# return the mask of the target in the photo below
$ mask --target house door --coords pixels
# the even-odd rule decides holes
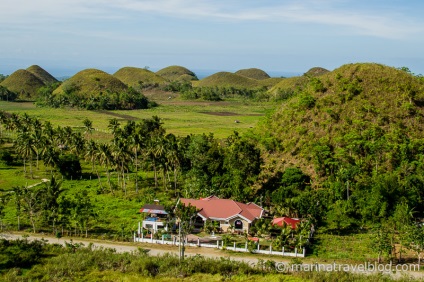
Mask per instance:
[[[235,230],[242,230],[243,228],[243,222],[241,220],[237,220],[234,222],[234,226]]]

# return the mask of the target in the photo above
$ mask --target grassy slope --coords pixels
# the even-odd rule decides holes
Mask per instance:
[[[123,82],[127,85],[133,87],[139,87],[139,82],[143,82],[143,84],[162,84],[167,81],[162,77],[157,74],[146,69],[131,67],[123,67],[116,72],[112,75],[117,78]]]
[[[44,69],[37,65],[33,65],[29,67],[26,70],[30,72],[40,79],[43,83],[47,85],[50,84],[57,82],[58,80],[45,70]]]
[[[316,93],[311,85],[304,84],[304,92],[308,93],[316,100],[315,106],[310,109],[299,108],[300,95],[285,104],[264,124],[259,127],[257,131],[276,138],[281,146],[280,152],[271,158],[279,159],[277,163],[284,166],[289,165],[299,165],[310,174],[314,174],[310,151],[311,146],[321,138],[326,138],[333,146],[338,147],[343,145],[339,141],[349,132],[353,130],[364,131],[373,125],[377,125],[388,133],[394,130],[393,126],[402,123],[411,138],[424,138],[423,132],[424,128],[422,118],[424,110],[421,106],[424,99],[424,86],[422,81],[403,71],[377,64],[348,64],[319,77],[326,91]],[[361,93],[349,98],[349,92],[355,89],[361,89]],[[409,97],[410,93],[415,93],[415,99],[418,103],[411,102]],[[281,87],[286,80],[276,85]]]
[[[81,71],[76,74],[62,83],[54,92],[54,94],[64,94],[65,90],[71,88],[77,88],[77,92],[81,94],[92,95],[97,96],[100,92],[108,90],[114,92],[121,92],[126,90],[127,86],[121,81],[117,78],[100,70],[94,69],[88,69]]]
[[[5,87],[11,91],[19,94],[21,99],[34,98],[39,88],[46,85],[36,76],[32,73],[26,70],[21,69],[14,72],[3,81],[0,84],[0,85]]]
[[[228,87],[243,88],[247,88],[251,89],[260,87],[260,83],[256,80],[240,75],[228,72],[218,72],[199,81],[192,86],[201,87]]]
[[[309,76],[320,76],[329,72],[330,71],[324,68],[318,67],[314,67],[310,69],[305,73],[305,74]]]
[[[160,75],[160,76],[169,81],[175,81],[186,80],[188,79],[187,75],[191,78],[188,80],[198,80],[196,75],[195,74],[195,73],[184,67],[180,66],[174,66],[176,65],[172,66],[169,66],[162,69],[156,72],[156,74]]]
[[[258,80],[262,80],[270,78],[270,76],[264,71],[260,69],[254,68],[250,68],[248,69],[242,69],[235,72],[235,74],[241,75],[246,77]]]

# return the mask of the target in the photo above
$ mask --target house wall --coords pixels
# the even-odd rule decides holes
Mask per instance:
[[[234,231],[248,232],[249,230],[249,222],[246,221],[246,220],[239,218],[235,218],[228,221],[229,222],[221,221],[220,222],[220,226],[223,232],[229,232],[233,230],[229,230],[230,226],[235,226],[235,221],[237,220],[241,220],[243,224],[243,229],[235,229]]]

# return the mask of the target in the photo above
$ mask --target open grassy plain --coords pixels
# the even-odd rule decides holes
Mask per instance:
[[[100,131],[95,133],[94,138],[105,138],[101,131],[108,131],[108,125],[110,120],[115,118],[122,124],[128,120],[132,120],[136,121],[154,116],[161,118],[168,133],[172,133],[179,136],[185,136],[191,134],[212,133],[218,138],[224,138],[232,134],[235,130],[242,133],[255,126],[259,120],[276,107],[276,104],[271,102],[257,102],[245,100],[220,101],[216,102],[206,101],[187,101],[179,99],[177,95],[166,93],[146,93],[146,96],[159,103],[159,106],[151,109],[135,110],[100,111],[92,111],[67,108],[42,108],[38,107],[32,102],[10,102],[0,101],[0,109],[10,113],[27,114],[38,118],[44,121],[49,121],[54,125],[77,127],[83,126],[83,120],[87,118],[93,122],[93,127]]]

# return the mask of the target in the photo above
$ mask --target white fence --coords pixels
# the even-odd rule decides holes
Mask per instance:
[[[198,247],[212,248],[223,249],[229,250],[237,252],[249,252],[247,241],[244,248],[240,248],[236,247],[236,243],[234,241],[233,246],[224,246],[223,241],[217,240],[216,244],[204,243],[197,239],[197,243],[188,242],[186,238],[185,246]],[[284,246],[281,250],[272,250],[272,245],[266,250],[260,250],[260,243],[257,244],[257,249],[253,250],[252,253],[261,254],[275,255],[293,257],[305,257],[306,251],[303,247],[302,252],[298,252],[296,248],[294,252],[285,252]],[[175,235],[172,240],[166,240],[164,236],[160,239],[154,239],[153,236],[150,238],[144,238],[142,233],[140,238],[135,232],[134,234],[134,242],[148,243],[157,244],[169,245],[173,245],[177,246],[179,243]]]

